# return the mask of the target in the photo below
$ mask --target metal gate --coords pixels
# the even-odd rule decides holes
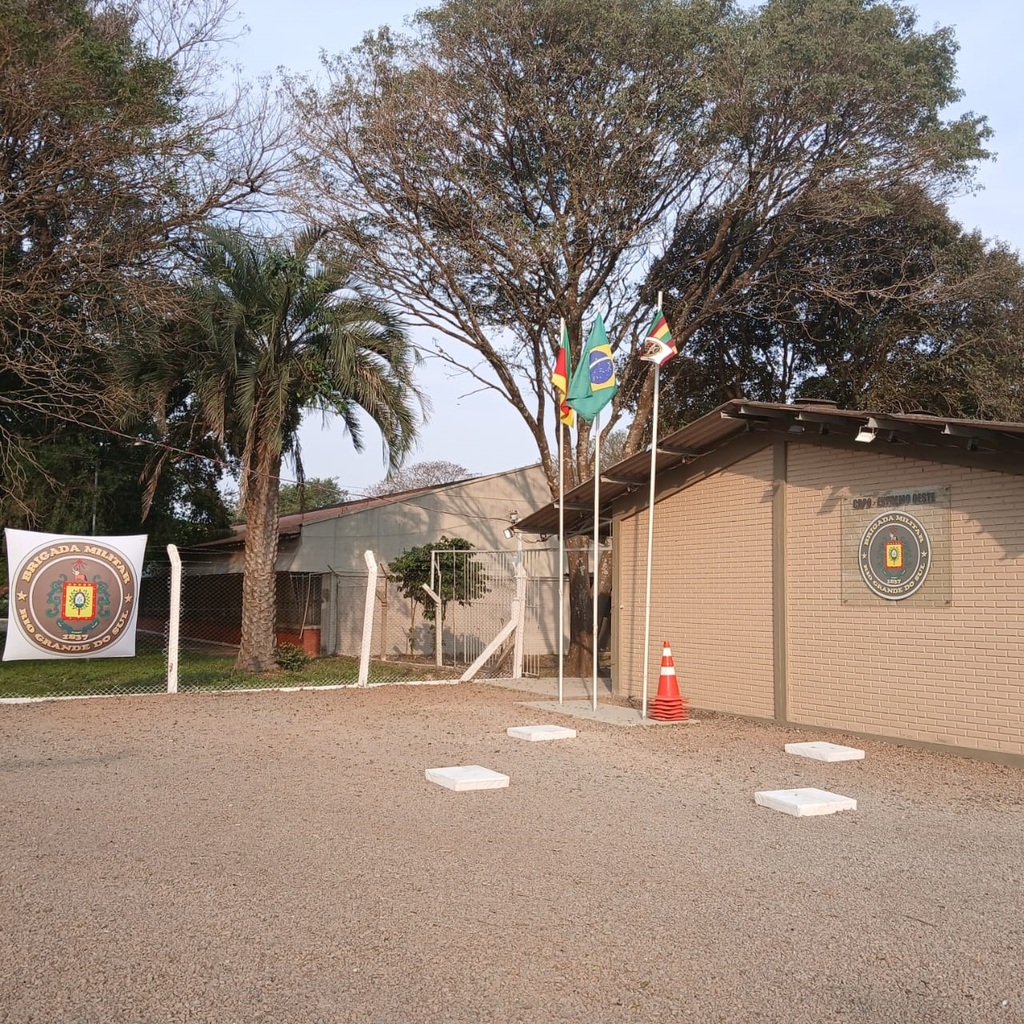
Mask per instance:
[[[525,601],[523,641],[523,670],[525,675],[534,677],[557,673],[558,627],[558,602],[557,549],[502,551],[434,549],[431,554],[431,589],[444,606],[441,648],[444,663],[459,666],[470,666],[509,620],[516,591],[518,566],[522,565],[525,576]],[[483,677],[498,678],[510,674],[514,642],[511,636],[506,643],[490,657],[479,673]]]

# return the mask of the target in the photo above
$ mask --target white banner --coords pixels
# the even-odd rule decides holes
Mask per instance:
[[[3,661],[134,656],[139,586],[147,536],[97,537],[55,535],[7,528],[5,532],[9,570],[9,617]]]

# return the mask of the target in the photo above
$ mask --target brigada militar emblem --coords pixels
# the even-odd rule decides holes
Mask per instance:
[[[49,656],[97,654],[115,646],[134,620],[137,589],[136,571],[131,558],[103,539],[59,538],[34,548],[23,556],[11,575],[11,623],[35,649]]]
[[[888,600],[899,600],[909,597],[922,586],[928,574],[931,558],[931,546],[928,534],[922,523],[914,516],[901,511],[891,511],[878,516],[866,527],[859,546],[859,563],[861,575],[869,588],[879,596]]]

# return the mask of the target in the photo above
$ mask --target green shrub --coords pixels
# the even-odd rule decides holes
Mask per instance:
[[[280,667],[288,671],[299,671],[305,668],[312,660],[300,647],[290,643],[282,643],[275,646],[275,660]]]

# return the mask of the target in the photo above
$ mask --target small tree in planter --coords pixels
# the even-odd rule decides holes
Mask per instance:
[[[436,604],[423,588],[431,585],[431,563],[433,551],[471,551],[473,546],[465,539],[442,536],[438,542],[409,549],[388,563],[388,574],[396,580],[401,594],[413,602],[410,641],[413,635],[417,607],[421,607],[424,620],[434,622],[436,615]],[[435,626],[438,638],[442,637],[447,606],[452,600],[465,607],[488,592],[484,567],[469,556],[460,558],[438,559],[438,572],[433,579],[433,588],[440,600],[441,622]]]

